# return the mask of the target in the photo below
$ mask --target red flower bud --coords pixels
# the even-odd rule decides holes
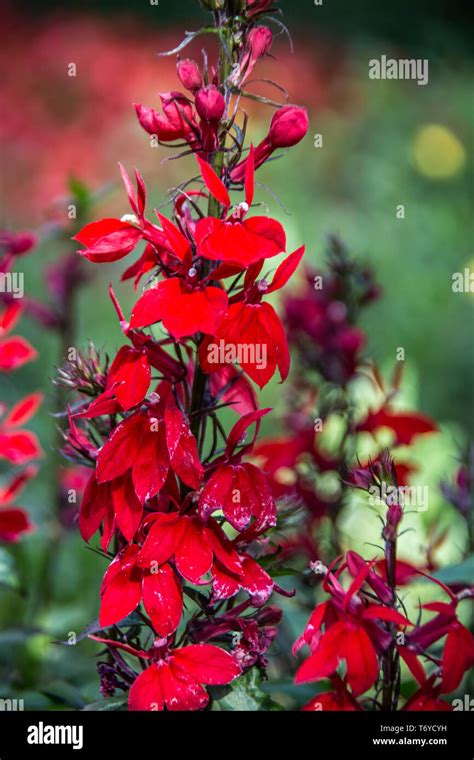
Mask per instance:
[[[206,122],[216,123],[221,120],[225,109],[225,101],[223,96],[215,85],[210,85],[201,89],[197,92],[195,102],[197,111],[201,119]]]
[[[286,106],[276,111],[271,122],[269,133],[254,151],[254,158],[255,168],[260,167],[272,154],[276,149],[294,146],[303,139],[308,129],[309,123],[306,109],[295,106]],[[247,158],[235,167],[231,174],[231,181],[238,183],[242,182],[246,174]]]
[[[237,73],[233,77],[234,84],[242,86],[244,82],[248,79],[259,59],[266,55],[271,46],[273,38],[271,30],[264,26],[257,26],[252,29],[247,37],[245,49],[239,65]]]
[[[301,141],[306,134],[309,125],[306,109],[299,107],[291,106],[287,106],[277,110],[273,117],[269,133],[269,138],[272,145],[273,149],[280,148],[290,147]]]
[[[267,53],[271,46],[273,38],[272,32],[268,27],[262,26],[257,26],[251,30],[247,38],[247,46],[250,51],[253,58],[256,59],[263,57]]]
[[[196,61],[189,59],[178,60],[177,67],[177,74],[183,86],[188,90],[195,92],[202,87],[202,76]]]

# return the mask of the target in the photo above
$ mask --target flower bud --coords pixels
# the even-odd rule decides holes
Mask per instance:
[[[177,67],[177,74],[183,86],[188,90],[194,93],[202,87],[202,76],[196,61],[189,59],[178,60]]]
[[[386,541],[393,541],[397,538],[398,528],[403,516],[403,511],[402,506],[397,503],[389,506],[386,517],[386,524],[383,532],[383,536]]]
[[[273,148],[284,148],[293,146],[302,140],[306,134],[309,126],[308,118],[306,109],[299,107],[291,106],[287,106],[277,110],[273,117],[269,133],[269,138]]]
[[[202,120],[209,123],[217,123],[221,120],[225,110],[225,100],[219,89],[212,84],[201,89],[197,92],[195,102],[197,112]]]
[[[269,133],[254,151],[254,165],[257,170],[272,154],[276,149],[294,146],[303,139],[308,129],[309,124],[306,109],[294,106],[286,106],[276,111],[271,122]],[[247,160],[246,158],[231,171],[231,180],[236,183],[242,182],[245,176]]]
[[[247,38],[247,43],[248,47],[251,52],[252,58],[257,59],[263,57],[267,53],[271,46],[273,38],[273,34],[269,28],[264,26],[255,26],[250,32]]]
[[[258,60],[263,57],[267,53],[271,46],[273,38],[272,32],[268,27],[262,26],[256,26],[248,34],[245,47],[237,71],[233,76],[232,80],[234,84],[242,86],[245,81],[249,78]]]

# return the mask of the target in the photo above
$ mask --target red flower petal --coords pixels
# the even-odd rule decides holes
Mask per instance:
[[[29,431],[22,431],[17,433],[7,434],[0,434],[0,458],[5,458],[14,464],[21,465],[42,456],[43,452],[35,434]]]
[[[85,246],[85,250],[80,250],[79,253],[92,262],[97,263],[113,262],[122,258],[132,251],[143,236],[143,232],[132,225],[113,218],[107,218],[87,225],[73,238]]]
[[[198,156],[196,156],[204,182],[210,192],[225,208],[229,208],[231,204],[230,196],[224,184],[210,165]]]
[[[203,474],[203,469],[200,461],[196,439],[190,430],[189,426],[180,410],[176,407],[168,407],[165,412],[166,437],[171,466],[180,479],[191,488],[197,489],[201,485]]]
[[[37,411],[43,400],[43,394],[38,392],[29,395],[16,404],[14,406],[4,420],[3,425],[6,427],[14,427],[22,425],[28,422]]]
[[[123,346],[117,354],[109,371],[109,382],[118,384],[115,388],[115,396],[124,410],[127,411],[142,401],[147,393],[151,379],[151,370],[146,356],[143,352],[131,348],[127,346]]]
[[[207,644],[185,646],[175,651],[173,657],[173,668],[177,667],[185,672],[190,674],[201,683],[212,685],[224,685],[229,683],[241,674],[241,669],[232,656],[224,650],[216,646]]]
[[[17,542],[25,535],[35,530],[35,526],[31,523],[28,515],[24,510],[16,508],[10,509],[0,509],[0,541],[11,543]]]
[[[99,620],[101,627],[105,628],[119,622],[136,609],[141,599],[141,573],[136,567],[136,562],[139,546],[131,545],[112,562],[103,580],[102,597]]]
[[[37,358],[38,354],[26,339],[17,336],[7,339],[0,343],[0,371],[7,372],[15,370],[24,365],[24,364]]]
[[[173,633],[178,627],[181,619],[183,603],[181,586],[172,567],[168,564],[164,564],[158,569],[145,574],[142,585],[143,602],[146,610],[157,633],[161,636],[166,637]]]
[[[143,514],[143,507],[136,495],[131,479],[127,475],[113,480],[110,485],[111,496],[117,525],[120,530],[127,541],[131,542],[140,524],[141,518]]]
[[[442,685],[442,691],[446,693],[454,691],[460,684],[466,671],[474,665],[474,637],[466,627],[459,623],[455,623],[451,628],[447,636],[443,652],[442,663],[443,672]]]
[[[199,583],[201,579],[211,568],[213,559],[213,555],[205,527],[205,526],[193,518],[183,517],[182,520],[184,527],[181,542],[176,551],[175,558],[177,568],[181,574],[192,583]]]
[[[129,694],[128,706],[131,711],[161,711],[164,707],[163,676],[164,671],[170,668],[164,661],[157,664],[153,664],[141,673],[131,686]]]
[[[154,562],[160,565],[172,558],[181,542],[181,538],[185,524],[182,521],[178,513],[158,513],[155,518],[146,539],[139,556],[139,564],[143,567],[150,568],[151,563]]]

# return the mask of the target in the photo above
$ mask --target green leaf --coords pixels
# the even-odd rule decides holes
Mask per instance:
[[[253,668],[233,683],[227,687],[215,687],[209,690],[213,697],[212,711],[271,711],[282,710],[283,708],[271,699],[272,698],[261,689],[262,679],[257,669]]]
[[[457,565],[445,567],[430,574],[435,578],[446,584],[457,583],[464,583],[471,584],[474,576],[474,555],[472,555],[463,562]]]
[[[85,711],[127,711],[127,697],[123,696],[121,697],[117,697],[105,699],[101,699],[93,702],[87,705],[82,709]]]
[[[40,689],[40,693],[50,698],[53,702],[80,710],[84,708],[84,700],[80,692],[73,686],[63,681],[54,681],[44,688]]]
[[[68,188],[73,197],[77,204],[83,209],[87,208],[90,202],[91,196],[89,188],[80,180],[75,176],[70,176],[68,182]]]

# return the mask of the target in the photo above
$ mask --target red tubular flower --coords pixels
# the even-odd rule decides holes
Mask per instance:
[[[217,132],[225,110],[225,101],[223,96],[219,89],[213,85],[209,85],[199,90],[196,94],[195,99],[196,110],[201,120],[200,124],[201,134],[201,149],[207,154],[213,152],[216,148],[218,144]]]
[[[119,553],[109,567],[102,582],[101,595],[100,624],[104,628],[118,623],[136,609],[141,599],[158,635],[168,636],[176,630],[180,622],[182,613],[182,589],[175,572],[167,562],[152,572],[141,569],[137,564],[140,547],[132,543]]]
[[[294,106],[286,106],[276,111],[272,119],[269,132],[262,142],[255,149],[255,168],[259,168],[277,149],[291,147],[299,143],[306,135],[309,125],[306,109]],[[232,182],[241,183],[244,179],[249,157],[235,166],[230,175]]]
[[[244,451],[235,456],[235,448],[249,426],[261,419],[268,409],[246,415],[238,421],[229,435],[226,450],[221,463],[205,484],[199,500],[199,513],[204,520],[216,510],[223,510],[226,519],[236,530],[240,531],[247,527],[253,517],[256,521],[256,530],[260,531],[276,524],[276,508],[268,481],[264,473],[254,465],[247,462],[241,462]],[[251,445],[245,447],[245,452],[251,451]]]

